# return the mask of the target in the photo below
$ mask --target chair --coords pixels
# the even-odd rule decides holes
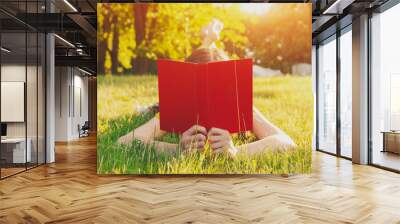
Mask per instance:
[[[85,121],[84,125],[80,127],[80,125],[78,125],[79,138],[84,137],[90,136],[89,135],[90,125],[89,121]]]

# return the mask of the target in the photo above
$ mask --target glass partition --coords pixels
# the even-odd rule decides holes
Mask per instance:
[[[26,170],[26,162],[31,162],[31,152],[29,146],[30,142],[27,142],[26,107],[27,73],[26,60],[27,59],[26,36],[26,32],[16,32],[4,33],[1,34],[1,46],[3,50],[1,50],[1,104],[0,108],[1,112],[2,135],[1,144],[1,148],[2,168],[1,173],[2,177],[6,177],[22,171]]]
[[[0,66],[0,90],[1,95],[0,100],[1,141],[0,148],[0,177],[1,179],[37,166],[37,165],[45,163],[45,62],[46,55],[45,48],[46,41],[44,34],[34,28],[29,26],[7,14],[0,12],[0,45],[1,49]],[[25,12],[32,13],[39,13],[43,11],[44,1],[0,1],[0,7],[10,10],[18,16],[23,16]],[[7,23],[3,23],[6,19]]]

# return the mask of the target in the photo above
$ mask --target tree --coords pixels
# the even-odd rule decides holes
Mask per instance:
[[[200,34],[202,27],[208,24],[214,18],[219,20],[225,25],[217,46],[226,52],[232,58],[243,58],[252,54],[257,64],[289,73],[292,65],[296,63],[310,63],[311,53],[311,4],[272,4],[269,10],[260,16],[242,12],[240,4],[218,4],[214,3],[196,4],[157,4],[153,3],[139,4],[104,3],[99,5],[99,63],[104,62],[100,67],[104,67],[104,72],[110,72],[114,74],[123,73],[145,73],[155,70],[154,61],[160,58],[183,60],[190,55],[192,51],[202,43]]]
[[[98,12],[98,34],[97,38],[98,44],[98,70],[99,74],[105,74],[106,72],[106,67],[104,62],[106,62],[106,55],[108,50],[107,41],[108,40],[111,33],[110,30],[110,23],[109,18],[107,14],[110,10],[110,5],[108,4],[100,5],[99,3]]]
[[[112,28],[113,26],[112,39],[112,49],[111,53],[112,69],[113,74],[118,74],[119,72],[118,68],[119,66],[118,55],[119,57],[119,39],[118,20],[118,15],[114,13],[112,17],[112,21],[113,23]]]
[[[298,63],[311,63],[311,4],[294,4],[274,4],[266,14],[255,21],[247,23],[247,36],[249,37],[251,45],[250,48],[253,52],[257,63],[263,66],[275,69],[279,69],[286,73],[291,73],[291,65]]]
[[[145,39],[147,15],[147,11],[148,11],[150,5],[149,4],[145,4],[139,3],[141,4],[136,4],[133,6],[135,19],[134,24],[135,34],[136,47],[137,45],[136,52],[136,58],[133,58],[133,68],[138,70],[136,71],[141,74],[147,72],[148,70],[148,61],[145,57],[144,52],[142,52],[142,46]],[[154,6],[156,5],[151,5]]]

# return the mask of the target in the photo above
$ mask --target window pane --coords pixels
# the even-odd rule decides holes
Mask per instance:
[[[340,109],[341,131],[341,155],[351,158],[352,156],[352,34],[351,30],[341,35],[340,40],[340,66],[341,70],[340,77]]]
[[[336,41],[334,38],[333,40],[325,44],[319,46],[318,51],[318,66],[319,64],[318,73],[318,90],[319,88],[318,97],[319,120],[318,123],[319,127],[318,140],[318,148],[321,150],[333,153],[336,153]]]
[[[400,83],[400,67],[399,58],[400,46],[399,41],[400,37],[400,33],[397,28],[400,20],[400,3],[392,8],[382,13],[374,15],[372,19],[372,78],[371,82],[372,88],[372,100],[371,98],[372,110],[372,163],[393,169],[400,170],[400,113],[399,109]]]

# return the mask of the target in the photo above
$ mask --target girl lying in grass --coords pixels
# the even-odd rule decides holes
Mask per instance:
[[[294,148],[295,144],[289,136],[273,124],[266,118],[255,108],[253,108],[253,133],[258,140],[250,143],[234,146],[231,135],[228,131],[217,127],[211,128],[210,130],[198,125],[194,125],[181,134],[179,145],[175,144],[158,141],[155,139],[159,139],[167,132],[160,130],[160,121],[157,115],[146,123],[127,134],[119,138],[118,142],[122,144],[128,144],[134,140],[139,140],[147,144],[153,144],[158,151],[174,151],[179,148],[183,151],[194,150],[203,151],[207,141],[212,151],[216,153],[221,152],[226,152],[233,156],[240,152],[245,152],[250,155],[260,153],[269,150]],[[214,21],[202,31],[204,35],[202,46],[194,51],[186,60],[186,62],[199,63],[206,63],[214,61],[229,60],[224,52],[216,48],[214,43],[219,37],[219,33],[222,28],[220,23]],[[153,107],[158,113],[158,106]]]

